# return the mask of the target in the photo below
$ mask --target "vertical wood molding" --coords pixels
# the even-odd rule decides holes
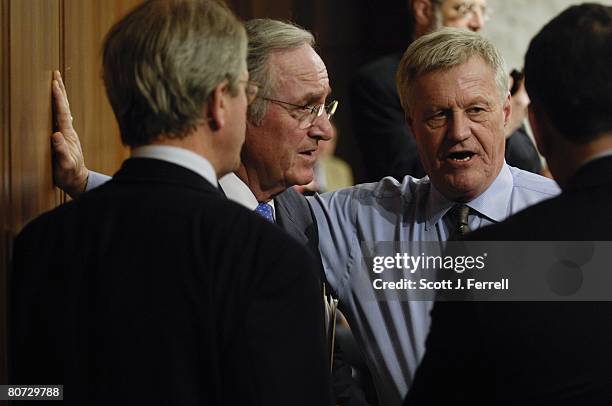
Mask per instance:
[[[10,84],[9,59],[9,0],[0,0],[0,123],[0,384],[7,384],[7,300],[9,268],[9,261],[11,249],[11,211],[9,203],[10,173],[10,145],[9,141],[10,115],[9,88]]]
[[[59,0],[10,0],[10,102],[11,187],[10,191],[13,219],[12,231],[16,234],[27,222],[41,213],[54,207],[57,203],[57,194],[52,182],[50,136],[52,132],[51,93],[51,75],[53,70],[59,68]]]
[[[74,125],[81,141],[86,164],[90,169],[112,175],[120,166],[123,160],[128,157],[128,149],[121,144],[117,123],[107,98],[101,76],[102,67],[101,50],[103,39],[112,25],[142,0],[64,0],[64,42],[63,73],[70,102],[72,113],[75,118]]]

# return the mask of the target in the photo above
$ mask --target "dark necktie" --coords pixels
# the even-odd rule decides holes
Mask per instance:
[[[467,235],[471,231],[469,227],[468,221],[469,207],[464,204],[456,204],[449,210],[448,214],[450,217],[452,226],[449,240],[457,240]]]
[[[269,204],[265,203],[259,203],[255,210],[255,212],[267,220],[272,223],[274,223],[273,213],[273,209],[272,208]]]

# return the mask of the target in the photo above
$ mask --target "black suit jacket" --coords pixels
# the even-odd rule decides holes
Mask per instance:
[[[405,175],[411,175],[419,178],[426,175],[419,158],[416,143],[405,119],[405,114],[401,106],[395,82],[395,77],[402,54],[397,52],[372,62],[359,69],[351,83],[350,90],[350,100],[353,119],[353,131],[358,146],[361,151],[366,172],[365,182],[375,182],[386,176],[392,176],[401,181]]]
[[[317,266],[313,269],[318,277],[322,282],[326,282],[326,278],[324,273],[319,250],[319,240],[317,224],[309,204],[303,196],[292,188],[288,188],[274,198],[277,224],[299,243],[307,248],[312,255]]]
[[[522,126],[506,139],[505,148],[505,157],[507,164],[533,173],[540,174],[542,171],[542,165],[537,151],[532,140],[527,134],[525,127]]]
[[[18,384],[63,384],[68,404],[109,404],[121,403],[162,405],[327,405],[331,403],[325,342],[319,331],[323,321],[317,280],[309,270],[313,265],[303,248],[258,216],[223,198],[213,186],[195,173],[176,165],[153,159],[128,159],[114,178],[106,184],[36,219],[16,238],[11,301],[11,382]]]
[[[414,383],[404,405],[443,404],[448,401],[458,404],[531,405],[612,405],[612,302],[437,302],[432,313],[432,327],[428,338],[426,354],[416,374]],[[484,241],[612,241],[612,157],[606,157],[589,163],[580,169],[564,187],[560,196],[540,203],[517,214],[500,224],[475,231],[469,239]]]

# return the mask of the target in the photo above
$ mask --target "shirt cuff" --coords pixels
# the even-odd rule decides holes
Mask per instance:
[[[85,190],[86,192],[91,190],[107,182],[112,178],[108,176],[100,173],[98,173],[93,171],[89,171],[89,173],[87,183]]]

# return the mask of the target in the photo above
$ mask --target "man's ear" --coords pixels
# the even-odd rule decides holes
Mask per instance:
[[[228,84],[227,80],[225,80],[217,85],[212,93],[206,108],[208,124],[212,131],[216,131],[224,127],[226,120],[226,110],[227,106],[226,102],[226,98],[228,94]]]
[[[551,149],[551,138],[549,124],[545,113],[531,103],[528,109],[528,118],[536,143],[536,145],[541,155],[548,159]]]
[[[512,111],[511,96],[509,91],[502,107],[502,108],[504,116],[504,127],[507,127],[510,122]]]
[[[415,25],[423,27],[430,27],[433,16],[433,10],[432,5],[430,0],[412,0],[412,10],[414,17]]]

